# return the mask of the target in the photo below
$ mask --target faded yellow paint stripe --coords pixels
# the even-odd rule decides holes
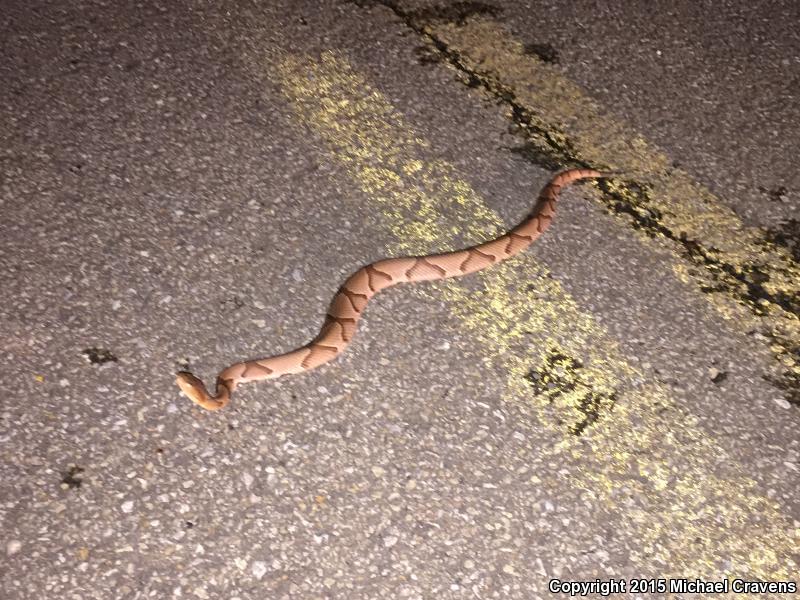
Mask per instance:
[[[684,259],[673,264],[674,273],[686,283],[693,282],[718,313],[744,331],[759,330],[771,340],[770,348],[783,371],[781,380],[791,394],[800,394],[800,365],[795,358],[800,354],[800,268],[786,248],[771,243],[762,228],[746,227],[735,213],[682,169],[672,167],[672,159],[626,125],[608,116],[579,86],[564,78],[558,70],[524,51],[524,45],[502,26],[491,19],[475,18],[456,24],[433,20],[425,22],[415,13],[405,12],[397,5],[394,10],[457,60],[458,66],[479,79],[497,97],[513,96],[514,103],[525,110],[532,123],[530,135],[534,138],[544,130],[549,140],[538,144],[540,149],[555,152],[557,162],[574,162],[623,170],[627,177],[645,184],[634,188],[619,181],[606,187],[611,206],[636,220],[655,224],[648,233],[668,236],[675,241],[672,249]]]
[[[785,578],[798,569],[791,556],[800,536],[782,516],[778,505],[763,496],[735,464],[658,385],[642,385],[642,375],[620,354],[614,341],[592,317],[582,312],[560,284],[528,254],[477,274],[485,293],[478,298],[459,279],[439,283],[437,288],[491,361],[507,369],[509,398],[528,398],[538,406],[543,425],[558,429],[557,421],[576,423],[587,398],[606,398],[608,406],[599,408],[599,418],[587,426],[580,437],[565,433],[558,447],[542,449],[570,466],[573,483],[616,511],[618,532],[633,544],[639,539],[639,553],[632,560],[657,572],[739,575],[763,579]],[[324,142],[330,160],[340,162],[382,215],[383,223],[396,240],[389,252],[393,255],[450,249],[464,232],[472,243],[485,240],[505,229],[499,217],[447,162],[427,159],[428,144],[412,132],[391,104],[341,57],[328,51],[320,59],[296,58],[286,60],[270,76],[278,78],[298,118]],[[571,367],[577,384],[559,396],[554,408],[545,394],[531,395],[524,378],[530,367],[581,356],[581,368]],[[535,281],[541,302],[534,302],[516,285],[520,281]],[[716,474],[722,456],[732,468],[727,478]],[[531,332],[545,343],[516,344]]]

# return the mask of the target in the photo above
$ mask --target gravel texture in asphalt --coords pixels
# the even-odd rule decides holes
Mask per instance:
[[[5,392],[0,409],[0,597],[5,598],[286,598],[552,598],[552,582],[646,578],[798,582],[800,535],[800,392],[797,240],[800,43],[796,2],[679,2],[659,11],[646,2],[465,2],[335,1],[316,3],[285,0],[266,3],[6,3],[0,21],[0,374]],[[208,381],[230,363],[293,349],[315,336],[330,299],[349,272],[380,258],[455,249],[490,239],[522,220],[553,171],[577,165],[620,169],[625,173],[602,184],[586,183],[565,190],[554,225],[525,255],[463,279],[393,288],[371,301],[352,346],[334,362],[301,376],[241,386],[225,411],[206,413],[180,395],[173,374],[187,368]]]

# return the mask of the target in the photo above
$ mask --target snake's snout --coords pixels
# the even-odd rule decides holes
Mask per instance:
[[[223,408],[228,402],[229,396],[227,387],[222,386],[223,392],[220,396],[215,398],[209,394],[204,383],[198,378],[189,372],[185,371],[177,372],[176,379],[176,383],[184,394],[194,402],[199,405],[208,410],[217,410]]]

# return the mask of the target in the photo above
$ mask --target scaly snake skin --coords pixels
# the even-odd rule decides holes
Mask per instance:
[[[239,384],[308,371],[330,361],[345,350],[355,334],[358,321],[370,299],[381,290],[400,283],[434,280],[460,276],[478,271],[520,253],[535,241],[549,226],[554,216],[556,203],[561,188],[580,179],[604,177],[600,172],[589,169],[572,169],[556,175],[542,190],[532,214],[515,228],[498,238],[463,250],[417,257],[394,258],[381,260],[363,267],[348,278],[332,300],[323,325],[317,337],[305,346],[281,355],[234,364],[218,375],[215,397],[210,395],[202,381],[187,371],[178,372],[176,381],[182,391],[193,401],[208,410],[219,410],[228,404],[231,394]]]

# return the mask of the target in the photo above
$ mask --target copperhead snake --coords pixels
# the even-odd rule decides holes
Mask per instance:
[[[532,244],[549,226],[554,216],[556,202],[562,187],[581,179],[604,177],[600,172],[590,169],[571,169],[555,175],[541,191],[532,214],[513,229],[496,239],[458,251],[422,256],[383,259],[365,266],[354,273],[346,280],[332,300],[319,334],[308,344],[284,354],[234,364],[221,372],[217,378],[215,395],[209,394],[203,382],[188,371],[182,371],[177,374],[176,382],[184,394],[206,410],[217,410],[227,406],[232,393],[239,384],[308,371],[328,362],[346,349],[355,334],[358,322],[369,300],[380,291],[400,283],[435,280],[461,276],[478,271],[518,254]]]

